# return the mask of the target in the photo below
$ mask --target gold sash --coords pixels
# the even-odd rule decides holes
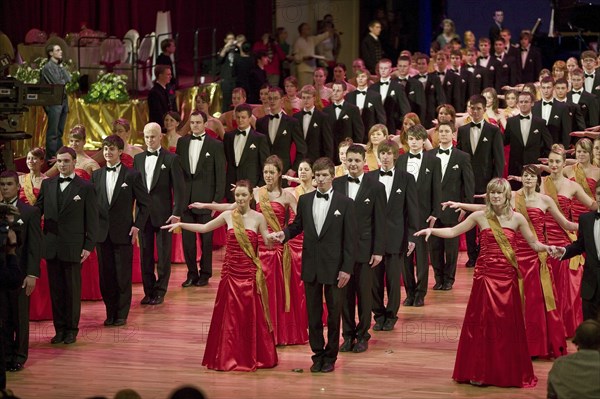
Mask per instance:
[[[487,218],[488,222],[493,233],[495,239],[504,255],[509,262],[515,269],[517,273],[518,279],[518,283],[521,300],[521,304],[524,305],[524,293],[523,278],[518,266],[517,262],[516,255],[498,220],[499,219],[495,216],[492,218]]]
[[[272,326],[270,318],[268,295],[265,276],[264,275],[261,262],[254,249],[246,233],[244,224],[239,210],[236,209],[231,212],[233,227],[236,239],[241,248],[248,257],[252,259],[257,268],[256,273],[256,278],[257,290],[261,298],[263,311],[269,330],[272,331]]]
[[[540,276],[545,303],[547,311],[551,311],[556,309],[556,304],[552,287],[552,282],[547,264],[547,252],[537,252],[540,263]],[[525,217],[532,233],[539,239],[532,222],[528,214],[524,196],[517,192],[515,199],[516,210]]]
[[[557,190],[555,185],[553,181],[549,175],[543,179],[544,189],[545,193],[551,197],[557,205],[558,209],[562,212],[562,209],[559,203],[558,198]],[[569,264],[569,268],[572,270],[577,270],[581,264],[582,267],[585,263],[585,259],[582,255],[578,255],[571,258]],[[576,233],[563,229],[567,235],[570,241],[573,242],[577,240],[577,236]],[[587,185],[587,181],[585,184]]]
[[[587,184],[587,180],[584,169],[580,166],[580,163],[576,163],[574,167],[575,179],[578,184],[582,187],[588,196],[594,200],[595,200],[594,195],[591,190],[588,183]]]
[[[272,231],[277,232],[282,231],[282,229],[271,205],[266,187],[261,187],[259,190],[259,201],[261,209],[261,212],[264,216],[268,225]],[[285,312],[290,312],[290,290],[291,268],[291,255],[288,243],[283,245],[283,271],[285,295]]]
[[[33,181],[33,177],[31,173],[27,175],[26,175],[23,180],[23,187],[24,193],[27,199],[29,204],[32,206],[34,206],[37,200],[37,198],[34,193]]]

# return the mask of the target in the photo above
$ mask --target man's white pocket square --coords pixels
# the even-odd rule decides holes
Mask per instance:
[[[163,165],[161,165],[161,169],[164,169],[162,170],[166,169],[166,167],[163,163]]]
[[[22,219],[18,219],[17,222],[17,224],[21,225],[25,224],[24,223]]]
[[[393,89],[390,94],[391,96],[395,96],[395,92]]]
[[[396,191],[396,193],[400,193],[398,194],[402,193],[402,190],[398,188]]]
[[[370,203],[370,199],[368,198],[367,198],[363,201],[367,204],[369,204]]]
[[[248,147],[251,149],[256,149],[256,147],[253,143]]]
[[[339,216],[342,214],[338,211],[340,210],[336,210],[334,213],[335,216]]]
[[[81,198],[79,195],[76,195],[73,199],[74,201],[78,201],[82,199]]]
[[[427,167],[425,171],[426,173],[430,173],[430,171]]]
[[[536,129],[532,132],[535,134],[539,133],[539,131],[540,130]]]
[[[459,169],[459,165],[457,164],[456,164],[451,168],[456,170],[457,169]]]
[[[485,142],[489,141],[488,140],[485,136],[482,141]]]
[[[313,128],[314,126],[315,128],[319,126],[318,125],[316,122],[313,124]]]
[[[349,119],[348,115],[343,115],[345,116],[341,119]]]
[[[411,95],[415,94],[415,91],[411,91],[410,90],[409,95]]]
[[[120,186],[122,187],[125,188],[123,187],[128,187],[128,186],[125,182]]]
[[[370,108],[373,106],[372,103],[369,102],[368,105],[369,109]]]
[[[287,130],[284,130],[282,133],[282,135],[287,135]]]
[[[559,116],[558,115],[554,115],[554,119],[559,119]]]
[[[207,152],[205,156],[208,157],[210,157],[210,153]]]

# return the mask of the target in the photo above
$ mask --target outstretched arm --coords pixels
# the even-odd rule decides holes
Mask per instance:
[[[206,233],[212,231],[225,224],[226,222],[224,216],[228,213],[222,213],[216,218],[205,224],[186,223],[178,222],[162,226],[161,229],[166,229],[170,232],[172,232],[178,227],[182,229],[194,232],[201,233]]]

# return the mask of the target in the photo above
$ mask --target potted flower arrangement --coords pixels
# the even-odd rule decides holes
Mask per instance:
[[[127,76],[113,73],[101,73],[97,82],[92,84],[88,93],[83,98],[86,103],[95,103],[106,102],[121,103],[129,101],[129,95],[127,91]]]
[[[29,64],[25,63],[20,65],[14,75],[14,78],[26,84],[39,84],[40,82],[41,70],[48,61],[48,58],[39,57]],[[67,70],[71,76],[71,81],[65,85],[66,94],[73,93],[79,90],[79,84],[80,72],[74,68],[72,60],[67,60],[62,63],[63,68]]]

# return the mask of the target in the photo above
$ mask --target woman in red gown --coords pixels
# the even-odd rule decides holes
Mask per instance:
[[[29,150],[26,159],[26,164],[30,172],[19,176],[20,191],[19,192],[19,199],[24,202],[32,206],[36,203],[41,187],[42,180],[47,177],[41,171],[45,157],[45,151],[40,147]],[[30,297],[30,321],[52,320],[52,312],[48,277],[46,261],[42,257],[40,265],[40,275],[36,282],[35,288]]]
[[[259,368],[270,368],[276,366],[278,361],[268,306],[267,296],[272,295],[266,288],[261,262],[257,255],[258,232],[266,242],[268,233],[265,218],[259,213],[250,208],[252,190],[248,181],[239,181],[236,185],[235,193],[236,209],[226,211],[205,225],[200,224],[178,223],[162,227],[172,230],[178,227],[200,233],[208,232],[220,226],[227,225],[227,245],[213,312],[202,363],[210,369],[225,371],[254,371]]]
[[[569,179],[578,183],[584,190],[587,195],[594,201],[594,194],[597,183],[600,178],[600,168],[592,164],[593,142],[587,138],[582,138],[576,143],[575,152],[577,163],[566,166],[563,170],[563,175]],[[574,223],[578,223],[579,216],[583,213],[588,212],[588,208],[575,198],[572,203],[571,212]]]
[[[477,385],[493,385],[503,387],[532,387],[536,385],[537,379],[534,374],[527,344],[523,314],[523,307],[519,285],[519,272],[515,252],[517,230],[521,233],[532,248],[537,252],[548,251],[548,247],[538,241],[531,231],[524,216],[513,211],[511,205],[511,187],[506,179],[496,178],[488,182],[486,198],[486,210],[474,212],[463,222],[452,228],[430,228],[419,231],[415,235],[423,235],[427,238],[432,234],[442,238],[453,238],[478,225],[481,230],[481,250],[475,267],[472,290],[469,299],[459,341],[453,379],[459,382],[465,382]]]
[[[583,257],[577,257],[563,261],[553,258],[549,259],[548,262],[552,270],[556,284],[558,304],[565,327],[567,337],[574,337],[575,329],[583,320],[580,288],[583,271]],[[572,201],[574,197],[590,210],[597,210],[597,204],[588,196],[580,185],[566,178],[563,173],[566,156],[564,148],[561,144],[554,144],[548,158],[548,165],[551,174],[543,179],[540,191],[551,197],[561,210],[567,219],[571,218]],[[555,222],[553,218],[546,217],[546,236],[548,245],[566,246],[576,239],[576,233],[567,232]]]

